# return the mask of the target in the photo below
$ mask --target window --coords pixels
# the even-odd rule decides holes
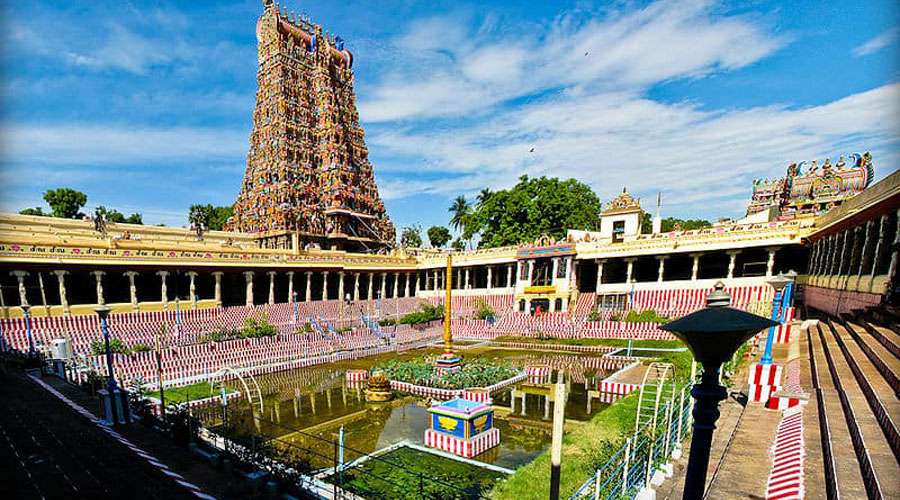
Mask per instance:
[[[526,301],[524,300],[520,300],[519,303],[519,312],[524,312],[526,307]]]
[[[625,221],[613,221],[613,242],[620,242],[624,240],[625,228]]]
[[[554,307],[554,311],[558,312],[562,312],[563,304],[562,299],[560,298],[556,298],[558,299],[555,299]]]

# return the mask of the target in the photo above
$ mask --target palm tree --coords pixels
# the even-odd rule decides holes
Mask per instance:
[[[490,197],[492,193],[490,189],[484,187],[477,196],[477,204],[480,206],[485,204]]]
[[[450,225],[454,227],[454,229],[459,230],[464,229],[471,210],[471,208],[464,196],[461,195],[455,198],[449,209],[451,214]]]

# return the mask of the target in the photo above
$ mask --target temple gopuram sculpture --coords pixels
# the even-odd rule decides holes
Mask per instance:
[[[788,166],[785,177],[772,180],[755,179],[753,183],[753,194],[747,210],[747,216],[771,209],[776,211],[775,218],[786,219],[799,215],[824,213],[858,194],[871,184],[874,178],[874,170],[871,154],[867,152],[863,154],[856,153],[850,154],[851,164],[849,164],[842,155],[834,165],[829,157],[821,165],[815,159],[810,162],[793,163]]]
[[[322,247],[361,251],[379,250],[394,244],[395,231],[379,195],[360,124],[353,87],[353,54],[344,48],[344,41],[327,33],[307,19],[281,11],[277,5],[268,0],[263,2],[264,11],[257,24],[258,52],[258,86],[246,171],[227,229],[253,233],[277,242],[274,246],[287,246],[293,234],[298,234],[301,246],[315,242]]]

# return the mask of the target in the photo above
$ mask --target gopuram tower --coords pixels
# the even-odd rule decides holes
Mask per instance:
[[[258,86],[246,171],[227,229],[258,234],[266,246],[287,247],[296,234],[301,245],[312,243],[322,247],[362,251],[374,251],[393,245],[396,230],[388,217],[378,192],[356,106],[352,70],[353,56],[340,39],[324,32],[321,26],[282,10],[270,0],[263,0],[264,11],[257,24],[258,52]]]

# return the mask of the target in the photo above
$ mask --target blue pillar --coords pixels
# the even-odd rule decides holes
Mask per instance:
[[[774,325],[770,327],[767,335],[764,353],[760,360],[759,364],[764,365],[768,365],[772,364],[772,351],[776,326]],[[771,317],[771,321],[780,322],[782,297],[786,294],[787,289],[780,291],[776,291],[773,301]]]
[[[293,296],[294,308],[294,324],[297,325],[299,320],[299,312],[298,293],[294,292]]]

